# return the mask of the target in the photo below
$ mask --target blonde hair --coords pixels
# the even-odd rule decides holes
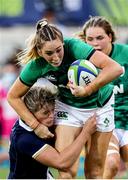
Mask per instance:
[[[28,109],[33,113],[38,112],[40,109],[41,111],[41,108],[45,107],[49,107],[50,105],[54,106],[55,104],[55,100],[57,96],[57,92],[53,92],[46,88],[44,88],[37,86],[33,86],[33,88],[32,86],[28,92],[27,92],[23,98],[23,100]]]
[[[36,32],[34,34],[30,35],[28,39],[26,40],[27,46],[27,48],[23,50],[23,51],[16,55],[18,60],[21,64],[25,64],[29,62],[32,59],[36,59],[40,57],[39,53],[38,55],[38,50],[40,50],[42,48],[46,41],[50,41],[54,40],[58,38],[63,42],[63,37],[62,33],[58,28],[51,24],[50,25],[46,19],[42,19],[38,21],[36,25]]]

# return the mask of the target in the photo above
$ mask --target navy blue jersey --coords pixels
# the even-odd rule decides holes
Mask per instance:
[[[8,178],[11,179],[47,179],[48,167],[40,163],[33,158],[34,155],[41,149],[47,146],[47,144],[49,144],[53,143],[53,140],[45,140],[40,138],[26,125],[20,120],[21,121],[17,121],[14,126],[11,133],[10,140],[11,142],[9,151],[10,159],[10,172]]]

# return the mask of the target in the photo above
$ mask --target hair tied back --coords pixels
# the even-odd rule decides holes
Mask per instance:
[[[48,25],[48,21],[45,19],[40,21],[39,21],[37,25],[37,30],[38,30],[43,27],[47,25]]]

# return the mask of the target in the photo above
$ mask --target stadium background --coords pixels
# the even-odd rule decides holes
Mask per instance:
[[[2,69],[9,58],[15,51],[16,49],[20,49],[24,48],[25,44],[25,40],[29,34],[33,33],[36,21],[45,16],[47,11],[51,11],[54,12],[54,17],[53,21],[62,31],[65,36],[70,36],[79,30],[86,20],[91,16],[99,15],[104,16],[110,20],[114,26],[116,31],[117,35],[118,42],[123,43],[128,43],[128,0],[10,0],[6,1],[4,0],[0,0],[0,69]],[[3,162],[0,166],[0,178],[6,178],[6,173],[8,166],[8,162]],[[82,152],[81,154],[79,171],[78,172],[78,177],[83,177],[83,161],[84,161]],[[1,150],[4,147],[0,147]],[[3,174],[5,170],[5,175]]]

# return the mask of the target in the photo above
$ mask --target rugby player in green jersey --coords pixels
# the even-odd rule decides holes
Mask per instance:
[[[88,169],[86,177],[89,178],[102,178],[107,149],[114,125],[114,109],[111,104],[114,104],[113,89],[110,85],[106,85],[123,73],[123,71],[121,66],[106,55],[100,51],[96,51],[93,47],[75,38],[69,38],[63,39],[63,35],[59,29],[53,25],[48,23],[47,19],[42,19],[37,22],[35,33],[28,40],[28,46],[23,52],[19,54],[19,61],[25,65],[20,74],[20,75],[13,85],[8,93],[8,100],[11,105],[25,122],[36,132],[38,136],[43,137],[47,129],[41,124],[37,120],[27,108],[22,100],[22,97],[37,80],[40,77],[46,78],[56,85],[59,90],[59,98],[56,102],[55,113],[56,137],[56,148],[61,151],[73,142],[80,132],[83,125],[89,117],[96,113],[97,123],[97,130],[92,137],[92,147],[88,157],[88,163],[92,162],[91,169]],[[70,83],[67,87],[68,81],[67,72],[71,63],[78,59],[86,59],[92,62],[97,68],[101,69],[99,74],[92,83],[85,87],[76,86],[71,93]],[[72,178],[76,176],[77,162],[68,172],[60,172],[60,178]],[[47,135],[51,137],[51,134]],[[94,157],[93,162],[92,157]]]
[[[104,174],[104,178],[107,179],[114,178],[114,177],[117,173],[119,169],[120,161],[120,157],[121,157],[126,166],[126,167],[128,171],[128,46],[124,44],[115,43],[116,37],[115,38],[115,33],[110,22],[103,17],[97,16],[96,17],[92,17],[84,24],[83,29],[79,34],[79,35],[84,41],[90,45],[92,45],[95,49],[103,52],[120,64],[123,68],[124,72],[121,76],[111,82],[114,86],[115,102],[115,125],[116,129],[113,132],[109,145],[106,162]],[[110,69],[109,72],[111,73]]]

